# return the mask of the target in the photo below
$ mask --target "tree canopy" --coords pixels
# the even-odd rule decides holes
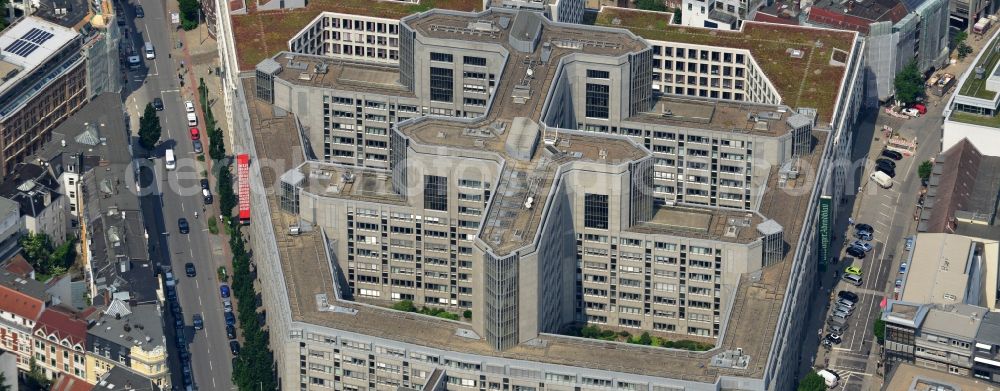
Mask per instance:
[[[139,139],[140,145],[147,150],[152,150],[160,140],[162,132],[162,129],[155,109],[151,103],[148,103],[140,120]]]
[[[933,164],[929,161],[923,161],[918,168],[918,176],[922,179],[929,179],[933,169]]]
[[[825,381],[817,372],[813,371],[804,377],[800,382],[798,387],[798,391],[823,391],[827,390],[827,387]]]
[[[197,27],[199,23],[199,14],[200,4],[198,0],[178,0],[182,28],[187,31],[191,30]]]
[[[19,238],[19,243],[22,249],[23,256],[34,269],[40,278],[59,275],[65,273],[75,260],[76,255],[74,244],[74,240],[68,240],[57,247],[55,247],[48,235],[43,233],[29,233]]]
[[[917,66],[916,61],[911,61],[896,77],[894,81],[896,99],[903,103],[908,105],[917,102],[919,98],[924,95],[924,80]]]

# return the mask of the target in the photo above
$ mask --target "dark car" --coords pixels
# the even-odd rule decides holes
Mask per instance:
[[[859,296],[855,293],[848,291],[847,291],[842,290],[838,292],[838,297],[842,299],[847,300],[854,303],[857,303],[859,299]]]
[[[836,334],[830,333],[825,336],[824,340],[827,341],[832,344],[838,344],[838,345],[842,342],[842,338],[841,336]]]
[[[175,329],[183,329],[184,326],[183,319],[179,318],[180,317],[175,317]]]
[[[869,241],[873,240],[873,236],[871,233],[864,231],[856,231],[855,233],[855,237],[861,240],[868,241]]]
[[[164,107],[163,102],[161,98],[157,97],[156,99],[155,97],[152,103],[153,106],[156,111],[163,111]]]
[[[875,166],[878,170],[887,171],[894,171],[895,169],[895,165],[889,164],[890,160],[882,159],[877,161]]]
[[[194,314],[193,317],[193,321],[192,323],[195,330],[202,330],[204,326],[204,323],[203,318],[201,314]]]
[[[862,232],[866,232],[872,234],[874,233],[874,228],[870,225],[862,223],[860,223],[855,225],[856,232],[857,231]]]
[[[185,264],[185,271],[187,276],[190,277],[195,277],[196,275],[196,270],[194,264],[190,262],[189,262]]]
[[[896,168],[896,165],[895,161],[889,159],[881,158],[876,160],[876,164],[879,165],[885,165],[894,169]]]
[[[220,286],[220,293],[221,297],[225,299],[230,297],[230,289],[228,285],[224,284],[223,284],[221,285]]]
[[[187,342],[185,337],[183,333],[180,333],[176,334],[176,345],[179,349],[185,346]]]
[[[192,143],[193,147],[193,151],[196,153],[202,153],[203,151],[203,146],[200,140],[193,140]]]
[[[238,355],[240,351],[240,345],[238,341],[232,340],[229,344],[231,352],[234,356]]]
[[[863,259],[864,258],[866,254],[864,250],[860,248],[854,247],[849,247],[846,251],[847,254],[851,256],[859,259]]]
[[[232,312],[225,312],[224,315],[225,320],[225,324],[231,326],[235,326],[235,320],[236,322],[235,315],[234,316]]]
[[[890,150],[884,150],[881,152],[881,156],[884,156],[892,159],[897,161],[902,159],[903,155],[899,152]]]
[[[203,201],[206,205],[214,203],[213,202],[213,196],[210,191],[210,190],[206,189],[202,189]]]
[[[189,232],[189,226],[188,222],[185,218],[182,218],[178,219],[178,228],[180,233],[183,234],[188,234]]]
[[[135,12],[137,18],[144,18],[144,10],[142,6],[137,4]]]
[[[209,188],[209,183],[208,179],[204,179],[204,178],[200,180],[200,185],[203,190],[208,190]]]
[[[894,178],[896,174],[894,170],[890,168],[882,166],[876,166],[876,170],[885,173],[888,177],[893,178]]]
[[[228,339],[232,340],[237,338],[236,335],[236,330],[234,325],[226,325],[226,334]]]
[[[171,310],[174,315],[177,316],[181,311],[180,305],[175,301],[171,301],[170,304]]]

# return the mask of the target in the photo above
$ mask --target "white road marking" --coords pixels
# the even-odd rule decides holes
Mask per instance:
[[[161,93],[169,93],[167,92],[173,93],[177,93],[181,91],[178,89],[172,89],[170,90],[161,90]]]
[[[182,202],[181,204],[182,212],[186,211],[185,210],[184,204]]]

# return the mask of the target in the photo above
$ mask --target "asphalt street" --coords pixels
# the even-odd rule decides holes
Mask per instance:
[[[164,110],[158,112],[163,131],[160,144],[145,157],[141,151],[136,157],[140,172],[142,190],[141,203],[150,238],[150,254],[163,269],[172,269],[178,281],[177,293],[184,321],[184,344],[178,347],[170,305],[165,306],[167,345],[171,361],[172,383],[176,386],[183,386],[182,367],[179,359],[181,348],[190,352],[195,388],[217,390],[234,388],[231,382],[231,355],[227,339],[216,269],[225,263],[222,257],[222,239],[209,233],[204,219],[218,215],[203,203],[200,184],[205,164],[196,159],[185,114],[184,100],[194,98],[182,96],[178,75],[183,69],[177,56],[170,56],[171,49],[178,48],[177,35],[166,11],[166,3],[153,0],[134,0],[130,3],[119,0],[128,16],[126,45],[131,45],[143,60],[143,67],[127,69],[126,106],[130,114],[132,129],[138,129],[138,119],[147,104],[158,96],[163,100]],[[168,148],[173,149],[177,158],[177,170],[166,171],[162,158]],[[152,42],[156,52],[155,60],[147,60],[141,51],[146,41]],[[195,331],[192,325],[193,314],[202,314],[205,321],[204,329]],[[179,218],[186,218],[190,225],[190,234],[179,234],[178,223]],[[190,278],[185,276],[184,265],[188,262],[196,264],[197,276]],[[145,18],[134,18],[136,4],[142,4]],[[199,118],[202,142],[207,142],[204,132],[203,119]]]
[[[820,278],[822,285],[814,305],[813,327],[817,330],[808,345],[814,359],[807,362],[818,367],[829,367],[842,376],[840,389],[847,390],[879,389],[881,385],[880,348],[873,334],[873,324],[881,315],[881,300],[892,297],[895,280],[904,277],[899,271],[900,264],[908,256],[904,247],[905,237],[914,234],[915,227],[913,215],[921,185],[917,173],[917,166],[940,151],[939,144],[943,105],[938,104],[929,108],[927,115],[912,119],[897,119],[869,110],[855,133],[853,159],[861,163],[856,174],[856,183],[862,191],[854,197],[852,217],[856,223],[867,223],[875,228],[873,248],[864,259],[845,260],[847,247],[854,239],[854,231],[845,221],[841,221],[834,246],[838,246],[840,261],[830,266]],[[892,188],[884,189],[868,179],[885,143],[881,130],[883,125],[891,126],[908,139],[916,138],[919,143],[915,153],[898,161]],[[849,327],[842,336],[842,344],[833,346],[829,351],[817,352],[819,338],[827,333],[825,322],[829,316],[831,305],[840,289],[857,293],[861,299],[848,319]],[[862,286],[855,286],[840,279],[848,266],[860,267],[863,273]]]

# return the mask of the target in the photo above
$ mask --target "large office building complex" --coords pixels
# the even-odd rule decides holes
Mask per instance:
[[[847,152],[859,102],[864,46],[854,32],[746,22],[739,31],[723,32],[656,24],[666,14],[606,8],[591,25],[560,23],[526,7],[491,7],[480,13],[435,9],[388,22],[349,13],[323,13],[289,42],[290,50],[260,61],[242,86],[247,105],[236,109],[251,125],[238,142],[252,157],[251,195],[255,216],[249,230],[283,387],[301,389],[427,389],[554,390],[628,388],[647,390],[788,389],[795,378],[805,305],[819,260],[830,257],[823,216],[833,216],[847,185],[845,172],[830,162]],[[566,335],[583,325],[707,346],[707,351],[629,344]],[[334,27],[364,34],[361,47],[325,40]],[[453,320],[402,311],[409,307],[425,307],[453,314]]]

